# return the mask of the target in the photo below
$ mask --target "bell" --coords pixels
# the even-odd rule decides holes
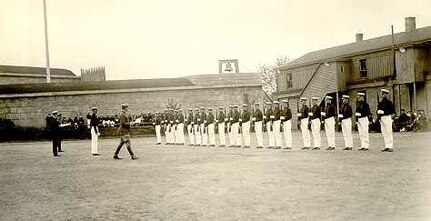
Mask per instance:
[[[233,71],[232,67],[230,62],[227,62],[226,64],[225,71],[229,72]]]

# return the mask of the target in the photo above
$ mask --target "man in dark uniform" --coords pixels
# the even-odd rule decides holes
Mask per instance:
[[[155,113],[155,116],[153,120],[153,124],[155,128],[156,136],[156,145],[160,145],[161,143],[161,127],[162,117],[161,117],[159,112],[157,110]]]
[[[312,97],[312,105],[310,117],[311,123],[311,127],[313,138],[313,142],[314,148],[311,150],[320,150],[321,142],[320,130],[321,122],[321,109],[319,105],[318,104],[319,98],[317,97]]]
[[[369,118],[371,115],[370,107],[369,106],[365,101],[365,93],[361,92],[357,92],[357,104],[355,113],[357,124],[359,135],[361,146],[362,147],[357,150],[364,150],[364,151],[368,150],[369,146]]]
[[[225,134],[225,130],[226,124],[228,121],[228,120],[224,112],[224,107],[222,106],[219,107],[219,112],[217,118],[218,127],[218,131],[220,142],[220,146],[218,147],[225,147],[226,143]]]
[[[241,135],[239,129],[240,131],[239,122],[240,117],[240,113],[238,110],[238,105],[233,105],[234,111],[233,109],[232,120],[232,130],[234,142],[233,145],[235,147],[241,147]]]
[[[93,156],[97,156],[101,154],[98,153],[98,138],[100,135],[98,127],[99,122],[99,118],[97,116],[98,108],[96,107],[92,107],[92,112],[93,112],[90,119],[90,123],[91,141],[91,152]]]
[[[118,131],[120,136],[120,141],[119,145],[116,150],[113,158],[118,160],[121,159],[118,155],[123,145],[126,144],[127,148],[128,151],[131,156],[131,159],[134,160],[138,159],[138,157],[134,155],[133,151],[132,150],[130,141],[131,133],[131,124],[132,118],[130,114],[128,113],[128,109],[129,105],[126,103],[121,105],[122,108],[122,112],[120,113],[119,120],[119,127]]]
[[[303,143],[303,147],[300,149],[310,149],[311,144],[309,131],[308,127],[309,121],[309,114],[310,110],[308,106],[307,105],[307,98],[303,97],[300,98],[300,99],[302,106],[300,112],[297,114],[300,122],[300,126],[302,135]]]
[[[229,105],[229,111],[227,116],[228,120],[228,129],[229,145],[230,143],[229,147],[234,147],[236,142],[234,137],[232,129],[233,123],[233,105]]]
[[[250,122],[251,114],[249,110],[248,111],[248,106],[247,104],[243,104],[243,111],[240,119],[242,126],[242,133],[244,140],[244,148],[250,148],[251,144],[250,131]]]
[[[253,115],[253,120],[255,127],[255,131],[257,142],[257,148],[263,148],[263,121],[263,114],[261,110],[259,108],[259,104],[257,103],[255,103],[255,109]]]
[[[212,111],[212,109],[210,106],[208,109],[208,114],[206,123],[208,130],[207,128],[209,140],[209,145],[210,147],[214,147],[215,145],[215,126],[214,128],[215,117]]]
[[[201,127],[200,129],[201,121],[199,111],[199,109],[197,108],[195,108],[194,121],[194,125],[195,139],[196,143],[195,144],[196,146],[200,146],[202,144]]]
[[[392,116],[395,112],[393,103],[388,99],[389,91],[390,90],[385,89],[381,89],[381,93],[382,97],[381,101],[378,103],[377,112],[378,115],[380,119],[381,131],[382,134],[384,139],[385,147],[382,151],[383,152],[393,152],[393,141],[392,120],[393,122]]]
[[[279,101],[273,101],[273,116],[275,117],[271,118],[271,119],[273,123],[273,129],[275,144],[275,149],[281,149],[282,144],[281,133],[281,114],[280,105]]]
[[[202,144],[203,146],[207,146],[208,144],[208,137],[207,120],[207,114],[205,112],[205,107],[201,107],[200,120],[201,124],[202,140]]]
[[[342,150],[352,150],[353,148],[352,127],[352,118],[351,120],[352,114],[352,108],[349,103],[349,96],[347,95],[342,95],[343,104],[340,110],[339,116],[339,121],[341,121],[342,131],[344,139],[345,144],[345,148]]]
[[[285,145],[284,149],[291,149],[292,147],[292,142],[291,123],[292,113],[290,108],[288,100],[283,100],[282,103],[283,103],[283,107],[282,111],[281,116],[280,118],[283,126],[283,136],[285,141]]]
[[[189,146],[194,146],[195,142],[193,130],[194,124],[195,123],[193,117],[193,110],[192,108],[188,108],[188,114],[186,120],[185,119],[187,126],[187,131],[189,138]]]
[[[328,148],[325,149],[328,150],[335,150],[335,118],[336,110],[335,105],[332,104],[332,99],[334,99],[330,96],[326,96],[325,99],[325,109],[323,113],[322,111],[322,116],[324,120],[324,124],[326,136],[327,138]]]
[[[59,156],[58,154],[58,150],[61,140],[60,142],[59,127],[60,123],[57,118],[58,112],[59,111],[53,111],[52,113],[52,117],[49,118],[51,119],[48,119],[49,124],[50,132],[52,139],[53,156],[55,157]]]
[[[274,148],[275,146],[275,144],[272,121],[271,116],[273,116],[272,105],[272,103],[270,102],[266,102],[266,108],[264,118],[264,122],[266,126],[266,130],[268,135],[268,147],[266,148]]]
[[[177,134],[178,138],[177,139],[179,143],[177,144],[179,145],[183,145],[185,144],[184,127],[184,118],[183,111],[182,109],[178,109],[177,117],[176,122],[177,120]]]

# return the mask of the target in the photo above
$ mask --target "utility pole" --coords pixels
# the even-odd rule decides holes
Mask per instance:
[[[44,16],[45,37],[45,45],[46,63],[46,82],[49,83],[51,82],[50,66],[49,59],[49,54],[48,37],[48,30],[47,17],[46,0],[43,0]]]

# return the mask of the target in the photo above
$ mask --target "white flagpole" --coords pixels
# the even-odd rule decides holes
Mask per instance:
[[[48,31],[47,18],[46,1],[47,0],[43,0],[44,12],[44,18],[45,36],[45,44],[46,62],[46,82],[49,83],[51,82],[50,66],[49,59],[49,54],[48,37]]]

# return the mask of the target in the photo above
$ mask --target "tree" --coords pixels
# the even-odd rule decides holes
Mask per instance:
[[[277,91],[277,87],[276,80],[278,70],[276,68],[282,65],[288,64],[289,60],[287,56],[282,56],[278,57],[274,63],[275,64],[268,65],[270,64],[260,64],[258,67],[258,71],[261,75],[263,85],[262,88],[263,92],[267,97],[267,99],[271,99],[272,101],[272,97],[273,93]]]

